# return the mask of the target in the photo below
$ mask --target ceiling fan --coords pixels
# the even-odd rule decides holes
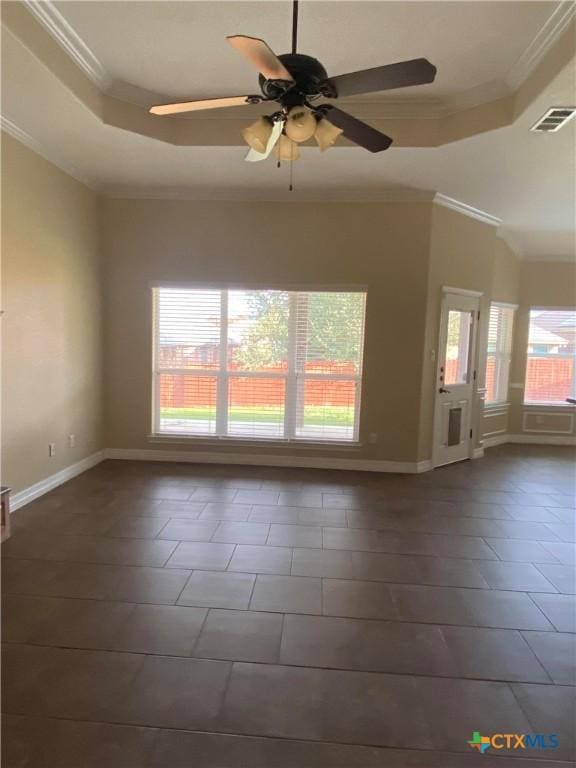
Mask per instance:
[[[391,138],[332,104],[314,104],[321,96],[329,99],[432,83],[437,70],[425,57],[350,73],[329,77],[323,65],[316,58],[296,52],[298,27],[298,0],[293,1],[292,53],[277,56],[264,40],[241,35],[228,36],[225,40],[258,71],[261,94],[207,99],[150,107],[150,113],[157,115],[171,115],[209,109],[276,102],[281,108],[272,115],[262,117],[242,132],[251,149],[246,159],[253,161],[266,159],[274,149],[279,160],[295,160],[298,156],[298,144],[314,137],[322,151],[331,146],[341,134],[354,143],[374,153],[384,151],[393,143]]]

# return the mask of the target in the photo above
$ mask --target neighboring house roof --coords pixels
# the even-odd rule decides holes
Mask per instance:
[[[567,339],[560,336],[542,327],[533,324],[530,329],[529,340],[529,344],[539,344],[559,346],[565,346],[569,343]]]
[[[576,342],[576,312],[572,310],[555,310],[551,311],[545,310],[539,311],[532,311],[531,314],[533,324],[552,333],[557,335],[573,344]]]

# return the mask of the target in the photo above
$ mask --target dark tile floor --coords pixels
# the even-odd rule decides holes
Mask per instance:
[[[325,471],[108,461],[16,512],[13,537],[3,546],[4,768],[333,768],[391,766],[395,768],[513,768],[572,765],[575,727],[575,674],[574,450],[510,446],[489,451],[487,457],[415,477]],[[473,733],[557,733],[559,748],[476,753],[467,744]]]

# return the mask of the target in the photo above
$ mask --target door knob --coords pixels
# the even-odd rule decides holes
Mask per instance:
[[[440,387],[438,391],[443,394],[445,393],[447,394],[451,393],[450,390],[443,388],[445,387]]]

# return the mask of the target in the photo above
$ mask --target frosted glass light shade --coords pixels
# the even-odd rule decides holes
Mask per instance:
[[[259,119],[242,131],[243,138],[249,146],[257,152],[264,153],[273,128],[272,122],[261,116]]]
[[[342,129],[335,126],[325,118],[322,118],[317,124],[314,136],[317,143],[321,151],[324,151],[333,145],[338,137],[343,133]]]
[[[288,114],[285,127],[285,131],[287,136],[294,141],[299,142],[303,142],[308,140],[314,135],[316,128],[316,120],[312,112],[304,107],[296,106],[291,109]]]
[[[291,161],[299,159],[299,149],[296,143],[286,135],[282,134],[280,137],[278,142],[275,147],[275,156],[281,161]]]

